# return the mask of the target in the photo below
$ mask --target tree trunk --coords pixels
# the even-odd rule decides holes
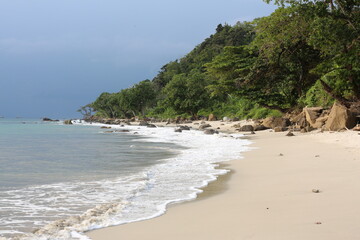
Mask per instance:
[[[289,111],[289,109],[285,109],[278,106],[271,106],[264,103],[259,103],[259,105],[265,108],[267,108],[273,110],[277,110],[283,113],[285,113]]]
[[[349,108],[351,104],[350,101],[343,97],[333,92],[335,91],[326,83],[322,80],[320,80],[321,85],[322,83],[323,88],[329,95],[335,99],[342,105],[348,108]]]

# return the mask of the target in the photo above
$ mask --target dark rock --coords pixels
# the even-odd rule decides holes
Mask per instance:
[[[200,131],[201,130],[212,126],[209,124],[203,124],[199,126]]]
[[[58,120],[54,120],[46,117],[41,120],[43,121],[56,122],[60,121]]]
[[[190,127],[188,126],[180,126],[179,129],[187,131],[191,130],[190,129]]]
[[[251,125],[245,125],[241,127],[240,126],[240,131],[246,131],[250,132],[254,131],[254,127]]]
[[[67,125],[72,125],[72,123],[73,125],[72,120],[64,120],[64,124]]]
[[[268,128],[271,128],[275,130],[276,127],[286,128],[286,127],[290,126],[291,123],[289,119],[288,118],[284,118],[278,117],[277,118],[273,117],[269,117],[265,119],[264,119],[262,123],[262,125]]]
[[[147,128],[157,128],[156,125],[152,124],[147,124],[147,126],[146,124]]]
[[[218,131],[211,129],[206,129],[204,132],[204,134],[210,135],[217,134],[218,134]]]
[[[290,131],[285,135],[288,136],[296,136]]]
[[[261,131],[269,129],[263,125],[255,125],[254,127],[254,131]]]
[[[115,130],[115,132],[131,132],[129,130],[125,129],[121,129],[119,130]]]
[[[174,133],[175,132],[177,132],[181,133],[183,131],[180,129],[175,129]]]
[[[140,121],[139,126],[145,126],[149,125],[149,123],[145,121]]]
[[[235,117],[231,120],[235,121],[239,121],[240,119],[236,117]]]
[[[106,126],[102,126],[99,128],[104,129],[111,129],[111,127]]]

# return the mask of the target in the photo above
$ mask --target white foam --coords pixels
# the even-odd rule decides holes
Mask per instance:
[[[177,156],[162,161],[144,170],[136,175],[125,178],[111,179],[94,182],[87,182],[72,184],[57,184],[28,188],[19,192],[9,191],[7,198],[11,200],[11,205],[7,207],[20,208],[31,216],[38,217],[42,212],[51,211],[58,215],[74,216],[45,225],[48,220],[38,221],[38,224],[44,226],[33,234],[28,234],[21,239],[49,239],[53,240],[72,239],[89,239],[84,236],[83,232],[94,229],[152,218],[163,214],[166,210],[166,206],[171,203],[186,201],[196,198],[197,194],[201,192],[200,188],[215,180],[218,175],[226,174],[228,170],[216,169],[217,163],[241,158],[240,152],[247,150],[248,141],[235,138],[225,138],[223,134],[215,135],[205,135],[201,132],[192,130],[175,133],[173,128],[160,128],[154,129],[135,126],[127,126],[126,128],[139,133],[139,136],[146,136],[142,141],[161,142],[169,142],[178,144],[184,147]],[[44,199],[43,205],[33,205],[30,197],[45,196],[49,191],[58,193]],[[98,206],[87,211],[83,214],[77,215],[75,210],[92,204],[98,204]],[[51,204],[54,202],[63,203],[61,208],[54,209]],[[28,201],[18,197],[26,193],[29,197]],[[94,126],[103,126],[103,124],[90,124]],[[120,134],[134,134],[130,132]]]

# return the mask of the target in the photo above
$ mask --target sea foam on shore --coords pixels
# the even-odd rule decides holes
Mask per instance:
[[[173,128],[150,128],[134,126],[125,126],[130,132],[114,132],[110,134],[132,134],[136,132],[143,137],[142,141],[165,143],[173,143],[181,146],[174,157],[160,160],[158,164],[152,165],[133,175],[126,178],[122,177],[92,182],[72,183],[66,183],[44,186],[39,186],[35,189],[28,189],[28,191],[37,191],[42,192],[46,187],[49,191],[56,189],[69,190],[69,193],[64,195],[78,200],[77,204],[81,204],[82,198],[89,200],[93,197],[104,198],[100,205],[77,215],[68,215],[59,208],[56,214],[64,219],[52,222],[31,234],[21,237],[21,239],[87,239],[82,233],[89,230],[152,218],[165,213],[167,204],[194,199],[199,192],[201,192],[200,188],[205,186],[211,181],[215,180],[217,175],[225,174],[228,170],[216,169],[217,163],[241,158],[240,152],[247,150],[248,141],[229,135],[205,135],[201,132],[192,130],[175,133]],[[85,187],[82,191],[76,192],[79,187]],[[95,127],[104,126],[100,124],[91,124]],[[111,128],[120,128],[118,125]],[[66,204],[66,198],[63,203]]]

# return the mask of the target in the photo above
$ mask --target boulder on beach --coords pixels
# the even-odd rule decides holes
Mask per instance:
[[[261,131],[269,129],[263,125],[259,124],[261,125],[255,125],[254,127],[254,131]]]
[[[139,126],[145,126],[149,125],[147,121],[140,121]]]
[[[175,129],[174,132],[178,132],[181,133],[183,131],[180,129]]]
[[[254,131],[254,127],[251,125],[245,125],[239,128],[241,129],[238,131],[242,131],[245,132],[243,131],[250,132]]]
[[[199,126],[199,128],[200,130],[211,127],[211,125],[209,124],[203,124]]]
[[[344,106],[340,105],[340,104],[335,102],[332,108],[329,116],[324,127],[325,130],[333,131],[337,131],[345,129],[350,129],[356,126],[357,123],[356,118],[356,114]]]
[[[147,126],[146,124],[147,128],[157,128],[156,125],[152,124],[147,124]]]
[[[210,114],[208,118],[208,121],[216,121],[217,119],[215,115],[214,114]]]
[[[264,119],[262,123],[262,125],[268,128],[272,128],[273,129],[277,127],[285,128],[291,125],[289,118],[273,117],[269,117],[265,119]]]

